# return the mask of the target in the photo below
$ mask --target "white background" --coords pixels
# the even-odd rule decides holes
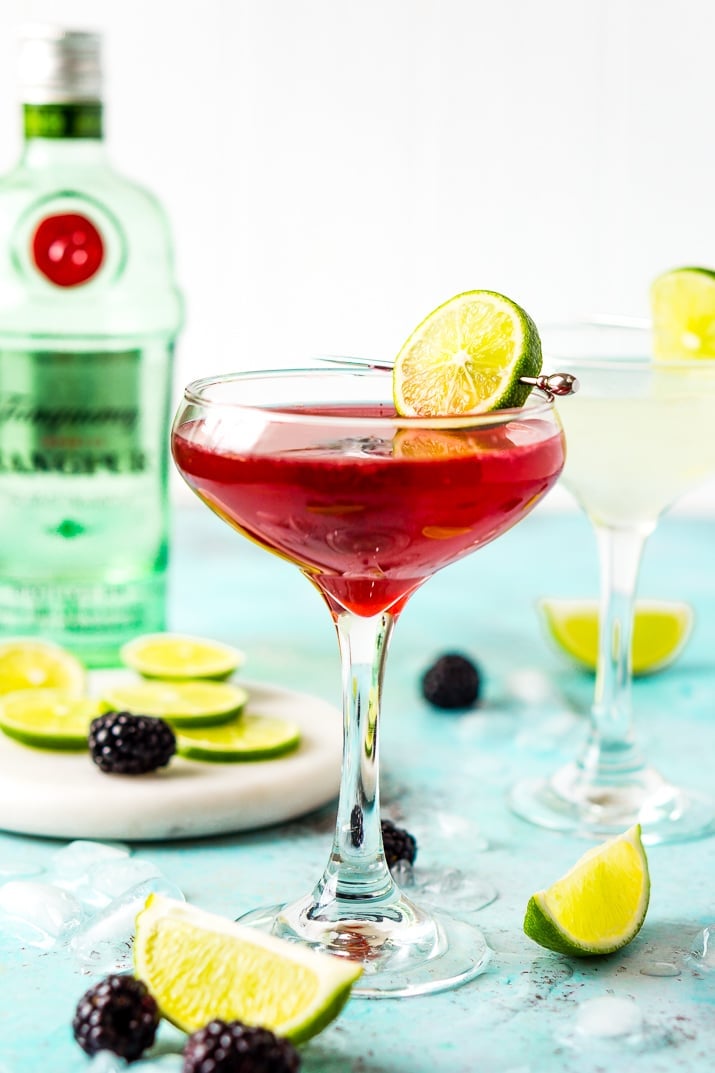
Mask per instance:
[[[178,273],[187,301],[188,321],[179,346],[176,391],[191,377],[260,363],[293,364],[318,351],[393,356],[411,329],[431,308],[460,290],[483,287],[504,291],[540,320],[589,311],[647,314],[649,281],[662,270],[682,264],[715,265],[715,139],[713,61],[715,6],[711,0],[196,0],[4,0],[0,5],[0,171],[12,166],[20,147],[20,126],[15,87],[17,26],[30,20],[105,31],[107,135],[115,164],[159,194],[172,218]]]

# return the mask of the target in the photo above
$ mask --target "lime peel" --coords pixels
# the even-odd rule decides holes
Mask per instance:
[[[529,900],[524,919],[524,932],[540,945],[557,952],[574,956],[592,956],[612,953],[629,943],[641,929],[646,916],[650,895],[650,881],[647,858],[641,839],[641,825],[635,825],[623,834],[587,851],[566,874],[549,888],[535,893]]]
[[[353,983],[358,979],[363,968],[354,961],[320,953],[172,899],[152,893],[137,917],[134,950],[135,971],[156,999],[163,1016],[185,1032],[193,1032],[215,1018],[265,1027],[298,1044],[315,1035],[335,1018],[348,1000]]]

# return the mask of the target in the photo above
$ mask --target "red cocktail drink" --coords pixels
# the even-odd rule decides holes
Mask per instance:
[[[292,411],[301,418],[299,425],[266,412],[266,425],[248,450],[225,449],[204,425],[194,419],[176,428],[173,444],[175,462],[187,482],[209,506],[245,535],[298,564],[321,589],[335,613],[344,609],[365,617],[393,609],[432,573],[503,533],[522,517],[556,481],[563,463],[562,435],[553,423],[536,418],[454,431],[389,427],[396,416],[373,406],[337,410],[326,406]],[[320,424],[328,416],[340,417],[341,429]]]

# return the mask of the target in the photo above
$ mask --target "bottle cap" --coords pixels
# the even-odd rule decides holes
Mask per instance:
[[[101,36],[94,32],[73,30],[51,25],[31,25],[21,29],[19,47],[19,77],[21,98],[24,103],[35,104],[100,101],[102,88],[101,55]]]

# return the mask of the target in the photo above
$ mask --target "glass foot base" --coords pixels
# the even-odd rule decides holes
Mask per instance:
[[[617,835],[637,823],[641,825],[643,843],[648,844],[683,841],[706,837],[715,833],[715,809],[708,799],[670,784],[651,768],[641,770],[626,779],[596,781],[575,762],[561,768],[551,778],[519,782],[511,791],[509,801],[512,810],[523,819],[542,827],[574,834],[580,837],[602,839]]]
[[[238,918],[240,924],[257,927],[285,939],[307,945],[318,951],[362,961],[363,974],[353,987],[351,994],[358,997],[383,998],[415,996],[459,987],[483,972],[488,963],[491,952],[481,932],[471,924],[446,914],[428,913],[418,909],[404,897],[384,913],[377,912],[355,920],[343,915],[336,919],[329,907],[323,910],[309,898],[289,905],[279,905],[258,909]]]

